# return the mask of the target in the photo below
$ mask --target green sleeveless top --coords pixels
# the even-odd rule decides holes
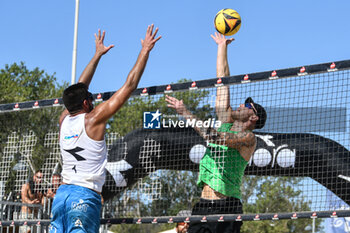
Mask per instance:
[[[199,187],[203,187],[204,183],[210,186],[214,190],[226,196],[241,199],[241,184],[245,169],[248,163],[240,154],[236,149],[227,147],[227,146],[210,143],[204,155],[200,162],[199,174],[198,183]],[[219,132],[238,133],[230,130],[233,124],[231,123],[223,123],[217,131]]]

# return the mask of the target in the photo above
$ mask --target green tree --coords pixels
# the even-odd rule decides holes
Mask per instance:
[[[148,214],[156,216],[176,216],[180,210],[191,210],[193,206],[199,199],[201,193],[201,189],[196,185],[196,183],[198,176],[196,172],[182,171],[172,171],[162,170],[159,175],[161,186],[160,194],[161,194],[159,198],[154,200],[147,206],[149,210]]]
[[[60,97],[67,84],[58,84],[55,74],[51,75],[48,74],[43,70],[36,68],[29,70],[22,61],[20,64],[15,63],[11,65],[5,65],[5,68],[0,70],[0,104],[21,102],[33,100],[56,98]],[[44,139],[46,134],[50,131],[57,131],[58,127],[58,118],[63,108],[54,108],[45,108],[32,111],[16,111],[1,113],[0,118],[1,125],[0,134],[1,143],[0,146],[0,156],[2,157],[4,147],[7,141],[7,137],[13,132],[17,132],[21,136],[31,131],[33,131],[37,138],[37,141],[32,154],[32,161],[35,169],[39,169],[41,166],[48,151],[44,146]],[[12,179],[8,180],[8,184],[12,184]],[[21,153],[26,153],[22,151],[18,151]],[[7,187],[9,190],[11,187]],[[13,179],[13,174],[11,176]]]
[[[145,200],[145,197],[141,200],[132,199],[128,200],[128,203],[124,203],[124,207],[126,205],[134,210],[134,213],[130,213],[130,217],[141,216],[176,216],[180,210],[191,210],[193,206],[199,199],[201,190],[196,186],[197,177],[197,173],[193,173],[188,171],[173,171],[163,170],[158,172],[159,180],[161,184],[159,191],[155,189],[152,197],[149,198],[152,200]],[[176,227],[175,224],[153,224],[131,225],[113,225],[110,230],[114,232],[146,233],[151,232],[158,232]],[[144,183],[152,185],[152,179],[148,177],[143,180]],[[130,191],[136,193],[140,192],[139,188],[136,184]],[[140,213],[136,214],[137,205],[140,205]],[[159,192],[158,198],[154,198],[155,192]],[[136,200],[139,203],[135,203]]]
[[[243,209],[243,213],[272,213],[295,212],[307,211],[310,210],[310,202],[305,200],[302,196],[302,191],[297,188],[302,179],[303,178],[285,177],[268,177],[246,176],[243,183],[242,201],[244,202]],[[267,232],[271,233],[292,232],[311,232],[311,228],[306,227],[312,224],[312,219],[300,219],[296,220],[263,221],[258,222],[254,221],[244,222],[241,232],[260,232],[258,233]],[[316,230],[318,231],[322,229],[320,224],[322,220],[318,219],[316,221]]]

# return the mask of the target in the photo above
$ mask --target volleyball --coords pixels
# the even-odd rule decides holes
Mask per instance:
[[[241,26],[241,18],[237,11],[230,9],[226,8],[221,10],[216,14],[214,21],[214,24],[217,31],[222,34],[226,36],[230,36],[235,34],[236,33],[237,33]]]

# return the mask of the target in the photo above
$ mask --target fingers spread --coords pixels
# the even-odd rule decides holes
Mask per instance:
[[[153,39],[156,35],[159,29],[157,28],[159,27],[157,27],[154,32],[152,36]],[[153,26],[153,25],[152,24],[152,26]]]
[[[111,45],[107,47],[107,51],[114,47],[114,45]]]
[[[141,40],[141,43],[144,48],[145,48],[149,51],[151,51],[155,44],[161,37],[162,36],[155,38],[157,34],[159,29],[157,28],[156,27],[153,33],[154,25],[155,24],[152,24],[147,27],[147,31],[144,39]]]
[[[154,26],[154,24],[151,24],[150,31],[151,35],[152,34]]]
[[[161,39],[162,36],[160,36],[153,41],[153,42],[157,42],[160,38]]]
[[[102,40],[103,43],[105,36],[105,31],[103,31],[101,40]]]

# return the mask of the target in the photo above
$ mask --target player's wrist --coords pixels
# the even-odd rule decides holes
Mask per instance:
[[[226,49],[227,47],[227,45],[226,40],[225,42],[219,43],[218,46],[219,49]]]
[[[94,55],[95,58],[100,58],[105,54],[101,51],[97,50],[96,51]]]
[[[146,55],[150,53],[149,52],[151,51],[151,48],[147,46],[143,46],[141,50],[141,54],[142,54]]]

